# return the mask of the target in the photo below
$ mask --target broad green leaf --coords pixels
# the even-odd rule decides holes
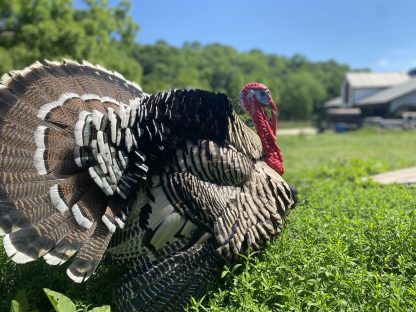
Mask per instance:
[[[29,312],[29,308],[30,306],[27,298],[26,293],[24,289],[20,289],[17,293],[15,297],[15,299],[19,304],[20,308],[22,312]]]
[[[47,296],[51,302],[54,308],[57,312],[76,312],[76,307],[75,305],[69,298],[62,294],[48,289],[44,287],[44,290]]]
[[[20,305],[16,300],[12,300],[11,303],[11,305],[10,312],[23,312],[20,307]]]

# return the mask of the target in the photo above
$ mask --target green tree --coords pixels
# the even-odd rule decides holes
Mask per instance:
[[[320,62],[311,62],[304,55],[296,54],[290,58],[277,55],[269,55],[256,48],[248,52],[240,52],[232,47],[220,44],[203,45],[198,42],[185,42],[181,48],[170,45],[164,41],[159,41],[152,45],[141,45],[136,42],[136,37],[139,26],[129,17],[130,5],[129,0],[121,0],[115,7],[110,7],[107,0],[84,0],[85,4],[83,9],[75,8],[72,0],[34,0],[30,1],[20,0],[10,1],[0,0],[0,72],[26,67],[37,60],[46,59],[59,60],[63,58],[89,61],[120,72],[129,79],[140,83],[146,92],[154,92],[174,88],[196,88],[225,93],[232,99],[235,105],[240,88],[249,81],[258,81],[268,85],[281,109],[281,119],[307,119],[312,117],[314,107],[318,108],[325,100],[339,95],[339,87],[348,66],[339,64],[334,61]]]
[[[282,97],[282,103],[280,112],[283,119],[300,119],[302,120],[311,119],[313,111],[315,105],[325,97],[325,88],[319,81],[315,79],[311,73],[304,71],[300,72],[295,72],[288,75],[285,85],[285,91]]]
[[[130,57],[130,49],[135,43],[135,36],[139,28],[128,15],[130,7],[129,1],[121,1],[115,8],[109,8],[107,0],[86,0],[86,9],[75,9],[71,0],[57,0],[53,1],[45,0],[30,1],[18,0],[10,1],[0,0],[0,55],[6,62],[2,64],[1,70],[5,71],[14,68],[22,68],[40,59],[54,59],[71,58],[79,61],[84,59],[94,62],[121,72],[131,79],[140,80],[141,76],[141,67]]]

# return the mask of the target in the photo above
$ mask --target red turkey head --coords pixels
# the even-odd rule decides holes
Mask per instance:
[[[269,90],[265,85],[257,82],[252,82],[245,85],[241,91],[239,97],[239,106],[251,117],[256,128],[257,133],[262,141],[263,148],[266,154],[266,163],[281,175],[283,175],[284,171],[283,160],[281,152],[276,142],[276,135],[278,110]]]

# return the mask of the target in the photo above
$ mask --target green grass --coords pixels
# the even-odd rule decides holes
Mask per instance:
[[[260,256],[250,256],[232,273],[227,274],[220,282],[220,288],[208,295],[208,300],[200,304],[195,303],[190,310],[201,311],[401,311],[416,311],[416,238],[415,234],[416,212],[416,191],[414,187],[396,185],[384,186],[361,179],[367,175],[416,164],[416,132],[393,132],[361,131],[340,135],[329,133],[317,136],[291,137],[278,138],[286,160],[286,178],[297,186],[300,196],[300,203],[288,218],[285,230]],[[232,272],[234,267],[225,270]]]
[[[416,191],[414,187],[394,185],[383,186],[361,179],[366,175],[408,166],[416,165],[416,132],[378,132],[373,130],[349,133],[340,135],[329,133],[313,136],[291,137],[279,137],[278,141],[284,153],[286,170],[285,178],[297,187],[301,202],[291,214],[282,235],[268,246],[262,254],[250,256],[238,266],[225,269],[225,277],[219,280],[219,288],[214,288],[201,303],[195,303],[190,310],[202,311],[416,311],[416,247],[415,224]],[[94,275],[88,283],[74,284],[65,275],[65,267],[51,267],[40,261],[31,264],[17,265],[9,261],[1,248],[0,255],[0,311],[7,311],[11,300],[23,288],[31,306],[45,312],[52,309],[42,289],[46,287],[65,294],[75,301],[80,300],[94,306],[111,303],[111,294],[119,275],[117,269],[101,265],[99,274]]]
[[[301,181],[303,176],[308,172],[319,170],[334,161],[348,161],[353,159],[368,160],[376,160],[383,166],[385,171],[412,166],[416,166],[416,131],[385,131],[381,132],[373,129],[359,131],[341,134],[331,133],[326,133],[319,135],[311,135],[294,137],[290,136],[280,136],[277,140],[283,152],[285,167],[285,178],[289,180],[293,179]]]
[[[238,274],[226,276],[220,290],[213,293],[209,301],[195,310],[200,311],[416,311],[416,238],[415,233],[416,211],[416,198],[415,189],[407,186],[381,186],[371,182],[363,182],[360,178],[361,174],[375,172],[368,163],[354,163],[352,167],[341,163],[308,178],[299,188],[301,201],[291,215],[284,232],[276,241],[272,242],[260,257],[250,257]]]
[[[309,121],[279,121],[279,129],[286,129],[301,128],[305,128],[314,127],[315,126],[313,122]]]

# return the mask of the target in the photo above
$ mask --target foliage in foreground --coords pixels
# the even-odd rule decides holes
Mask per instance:
[[[210,300],[206,304],[194,303],[192,310],[201,311],[376,311],[416,311],[416,238],[414,234],[416,215],[416,196],[414,187],[396,185],[384,186],[368,181],[362,180],[363,175],[378,172],[379,164],[357,161],[347,163],[342,162],[317,172],[304,181],[300,187],[301,201],[288,220],[288,225],[279,239],[269,245],[266,251],[258,257],[250,257],[237,274],[228,274],[221,289],[215,292]],[[227,270],[232,273],[233,268]]]
[[[110,312],[111,310],[110,306],[94,307],[96,308],[89,309],[89,306],[84,304],[81,302],[74,303],[73,301],[64,295],[46,288],[43,289],[45,293],[53,307],[56,312]],[[15,299],[13,299],[11,303],[10,312],[30,312],[30,305],[27,298],[24,290],[20,290],[17,295]],[[38,310],[32,310],[33,312]]]
[[[415,188],[397,185],[383,186],[362,180],[363,176],[404,166],[414,165],[416,149],[415,132],[386,132],[382,134],[372,131],[364,131],[340,135],[327,134],[316,136],[279,138],[285,153],[288,181],[297,187],[300,195],[300,203],[291,215],[286,228],[278,239],[271,243],[262,254],[249,257],[238,266],[225,269],[224,277],[219,282],[219,289],[214,287],[204,302],[194,302],[190,311],[411,311],[416,309],[416,240],[414,236],[416,197]],[[75,284],[65,276],[65,267],[51,267],[41,261],[18,266],[9,260],[1,247],[0,252],[0,311],[9,311],[11,301],[21,290],[25,290],[31,310],[50,311],[52,307],[42,289],[48,288],[61,292],[79,304],[98,306],[111,304],[112,292],[121,273],[120,268],[102,264],[88,283]]]

